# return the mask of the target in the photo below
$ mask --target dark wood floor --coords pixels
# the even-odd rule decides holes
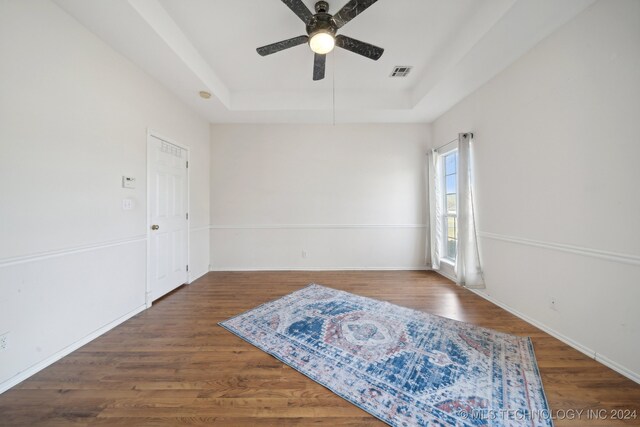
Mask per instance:
[[[0,396],[0,426],[43,425],[60,426],[83,425],[164,425],[291,426],[295,425],[360,426],[384,425],[358,408],[218,326],[217,322],[293,291],[313,282],[509,333],[532,336],[549,404],[554,411],[590,409],[635,410],[640,416],[640,386],[578,352],[498,307],[430,272],[259,272],[255,273],[212,273],[164,298],[145,311]],[[640,420],[585,419],[557,419],[556,425],[593,426],[640,425]]]

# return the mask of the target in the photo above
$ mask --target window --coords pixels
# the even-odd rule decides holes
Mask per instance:
[[[443,245],[442,258],[455,264],[456,259],[457,237],[457,177],[458,154],[457,150],[453,150],[442,156],[444,179],[444,199],[443,229],[445,234],[442,238]]]

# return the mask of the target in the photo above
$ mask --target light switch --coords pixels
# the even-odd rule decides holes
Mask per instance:
[[[122,199],[122,209],[125,210],[132,210],[134,206],[134,203],[132,199],[126,198],[124,199]]]
[[[122,187],[124,188],[131,189],[135,189],[136,187],[136,178],[132,177],[123,176],[122,179]]]

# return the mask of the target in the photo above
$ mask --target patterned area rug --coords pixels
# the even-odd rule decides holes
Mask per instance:
[[[530,338],[506,334],[314,284],[307,287],[220,323],[223,327],[321,384],[345,399],[392,426],[552,426]]]

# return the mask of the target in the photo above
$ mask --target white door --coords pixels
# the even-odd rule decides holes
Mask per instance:
[[[149,238],[148,271],[149,277],[148,302],[155,300],[188,281],[188,181],[187,177],[188,159],[187,150],[150,135],[148,139],[148,168]]]

